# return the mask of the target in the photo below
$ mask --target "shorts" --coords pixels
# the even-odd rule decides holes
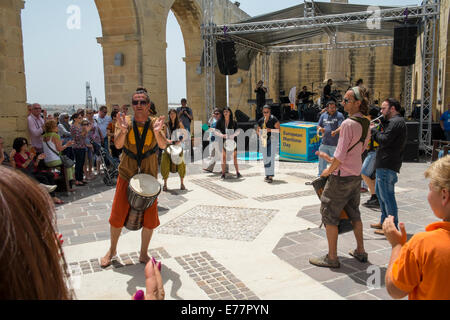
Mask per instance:
[[[376,151],[373,151],[369,152],[364,160],[362,167],[361,174],[362,174],[372,179],[374,179],[375,177],[375,165],[376,155]]]
[[[118,175],[117,181],[116,190],[112,206],[111,213],[109,221],[111,226],[117,228],[121,228],[123,227],[129,211],[130,207],[128,200],[127,191],[129,183]],[[144,216],[144,220],[143,224],[144,228],[150,229],[154,229],[160,225],[158,214],[157,203],[157,198],[151,207],[146,210]]]
[[[360,200],[360,196],[361,176],[349,176],[343,177],[334,175],[330,175],[321,196],[321,207],[320,209],[322,217],[322,222],[326,225],[331,225],[338,226],[341,219],[341,211],[345,210],[348,216],[351,221],[361,221],[359,208]]]

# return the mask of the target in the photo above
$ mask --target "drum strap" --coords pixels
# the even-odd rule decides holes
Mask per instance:
[[[158,144],[156,144],[155,147],[142,154],[142,160],[150,156],[159,150]],[[131,158],[137,161],[138,159],[137,155],[125,147],[122,148],[122,149],[125,154]]]
[[[133,120],[133,129],[136,143],[137,151],[136,158],[138,166],[139,172],[140,170],[142,161],[144,157],[142,151],[144,146],[147,133],[150,125],[150,121],[148,119],[145,123],[142,135],[140,135],[138,129],[137,124],[135,120]]]

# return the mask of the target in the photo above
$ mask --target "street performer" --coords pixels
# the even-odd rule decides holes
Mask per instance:
[[[154,118],[150,118],[150,98],[145,88],[138,88],[132,98],[132,107],[134,111],[134,117],[133,121],[121,112],[117,118],[114,140],[115,148],[123,150],[119,167],[119,174],[110,217],[111,246],[106,254],[101,260],[101,266],[106,267],[110,265],[113,258],[116,254],[117,243],[119,238],[130,208],[127,196],[127,190],[130,179],[138,173],[137,145],[142,145],[142,155],[140,168],[142,173],[151,175],[156,178],[158,173],[158,148],[165,149],[167,144],[167,140],[161,131],[164,123],[164,117]],[[146,264],[150,259],[147,252],[154,229],[160,224],[158,216],[157,205],[157,200],[155,200],[152,206],[145,211],[143,224],[141,248],[139,261]]]

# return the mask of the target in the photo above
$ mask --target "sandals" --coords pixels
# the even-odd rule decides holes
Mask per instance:
[[[378,229],[382,230],[382,225],[379,223],[375,223],[377,224],[372,224],[371,223],[370,228],[376,229]]]
[[[384,236],[385,235],[383,230],[375,230],[374,233],[378,235],[383,235]]]
[[[355,250],[351,250],[349,253],[349,255],[353,257],[359,261],[363,263],[367,262],[368,260],[368,256],[367,252],[361,253],[357,253],[356,248]]]
[[[163,191],[168,191],[168,190],[167,186],[163,186]]]

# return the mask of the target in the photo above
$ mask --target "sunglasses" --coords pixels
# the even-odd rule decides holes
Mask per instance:
[[[213,114],[215,115],[219,115],[221,114],[217,112],[215,113]]]
[[[268,111],[264,111],[263,114],[268,114],[269,112]]]
[[[344,99],[343,100],[344,104],[346,104],[350,102],[350,100],[346,98]]]
[[[132,104],[136,106],[137,105],[145,106],[147,105],[147,101],[143,100],[132,100]]]

